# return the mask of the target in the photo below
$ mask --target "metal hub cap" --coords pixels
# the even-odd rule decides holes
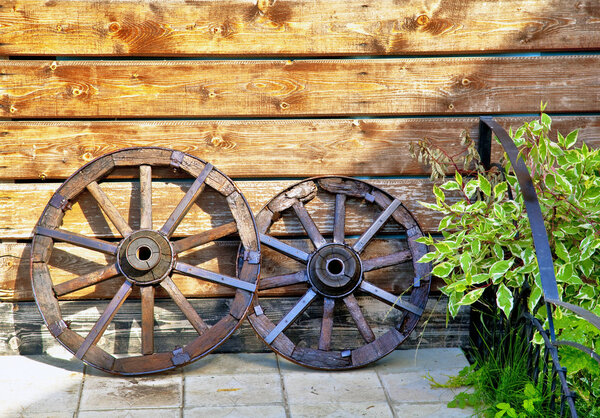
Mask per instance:
[[[343,244],[327,244],[318,249],[311,257],[307,267],[308,276],[310,282],[317,292],[325,296],[334,298],[346,296],[355,290],[362,278],[362,265],[359,256],[355,251]]]
[[[155,231],[149,230],[141,230],[133,233],[125,238],[120,244],[118,250],[117,264],[122,274],[130,281],[139,285],[146,285],[156,283],[160,281],[168,275],[171,270],[173,265],[174,255],[173,249],[169,241],[162,235]]]

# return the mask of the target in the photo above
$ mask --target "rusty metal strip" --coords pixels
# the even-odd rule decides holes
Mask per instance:
[[[49,202],[49,205],[60,210],[64,211],[68,209],[70,205],[69,201],[63,196],[58,193],[54,193]]]
[[[172,355],[171,362],[172,360],[173,365],[177,366],[188,363],[191,359],[188,353],[183,350],[183,348],[176,348],[172,353],[173,357]]]
[[[64,330],[68,328],[68,326],[64,320],[62,319],[61,319],[53,323],[49,324],[48,323],[48,328],[52,336],[56,338],[64,332]]]
[[[183,160],[185,154],[183,152],[179,151],[173,151],[171,155],[170,166],[175,169],[179,169]]]
[[[261,255],[260,251],[246,250],[244,250],[243,260],[249,263],[250,264],[260,264],[261,256]]]

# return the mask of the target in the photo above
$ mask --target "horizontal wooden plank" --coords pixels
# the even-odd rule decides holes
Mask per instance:
[[[18,122],[0,121],[0,136],[2,140],[2,151],[0,155],[0,179],[65,179],[85,163],[108,152],[131,146],[167,146],[192,154],[210,162],[231,177],[306,177],[318,175],[381,176],[429,174],[429,170],[409,157],[409,144],[427,137],[453,155],[461,150],[459,135],[466,129],[474,140],[478,140],[478,118],[440,118],[402,119],[353,119],[177,121],[120,121]],[[580,137],[592,146],[600,145],[600,116],[554,116],[553,128],[565,134],[580,127]],[[496,119],[505,127],[516,127],[534,117],[504,117]]]
[[[0,301],[29,301],[34,299],[31,287],[29,260],[30,245],[25,243],[0,243]],[[107,256],[99,253],[65,244],[56,244],[50,262],[50,272],[55,285],[99,269],[111,262]],[[184,262],[226,275],[235,276],[235,262],[239,243],[234,241],[221,241],[184,253],[180,259]],[[407,262],[391,267],[367,272],[366,276],[369,281],[386,290],[395,293],[401,293],[413,283],[414,274],[411,263]],[[200,280],[176,274],[173,280],[186,297],[232,297],[234,292],[229,288]],[[304,270],[303,265],[266,247],[262,247],[261,277],[266,278]],[[115,278],[63,296],[64,300],[91,299],[111,299],[123,283],[123,278]],[[405,249],[400,241],[387,239],[376,239],[365,250],[364,260],[400,251]],[[261,295],[265,297],[279,296],[284,294],[288,296],[301,295],[306,292],[306,284],[284,287],[261,291]],[[285,240],[291,245],[307,250],[310,246],[306,240]],[[442,284],[441,280],[435,279],[432,284],[432,290],[437,292]],[[158,286],[157,297],[167,297],[166,293]],[[139,292],[136,288],[131,297],[139,299]]]
[[[56,353],[63,349],[47,330],[34,303],[0,303],[0,355]],[[446,323],[446,311],[447,299],[443,297],[429,299],[424,315],[425,319],[429,318],[426,327],[423,320],[400,348],[456,347],[466,345],[469,340],[469,309],[461,309],[457,318]],[[127,300],[98,344],[106,349],[120,353],[139,353],[141,343],[140,328],[140,305],[138,301]],[[155,350],[160,351],[171,351],[197,335],[180,311],[172,302],[158,299],[155,311]],[[103,301],[70,301],[62,304],[61,309],[64,317],[71,321],[70,328],[83,335],[87,334],[107,304]],[[217,352],[266,352],[270,350],[255,334],[248,322],[244,321],[238,331],[219,348]],[[394,318],[389,313],[389,306],[370,298],[359,298],[359,302],[376,335],[388,329]],[[320,329],[319,307],[316,303],[304,315],[301,323],[290,328],[286,333],[291,339],[313,342]],[[350,315],[340,310],[340,321],[334,322],[333,337],[334,346],[358,346],[364,343],[351,319]],[[198,313],[211,325],[226,308],[226,301],[219,299],[191,300]],[[291,309],[298,298],[264,299],[260,304],[269,311]]]
[[[13,118],[40,118],[215,117],[283,117],[302,116],[474,114],[505,113],[529,113],[538,111],[541,100],[548,102],[548,112],[585,112],[598,111],[600,92],[600,56],[572,56],[393,59],[209,61],[0,61],[1,92],[0,117]]]
[[[287,0],[181,1],[109,1],[73,0],[67,1],[21,0],[4,2],[0,12],[0,55],[35,54],[58,55],[235,55],[241,53],[252,55],[332,55],[423,54],[455,52],[555,50],[566,49],[597,49],[600,45],[597,35],[600,25],[599,12],[593,0],[573,4],[558,0],[498,0],[494,2],[454,0],[433,2],[409,1],[348,2],[341,0]]]
[[[59,184],[55,183],[0,183],[0,199],[3,209],[0,213],[0,236],[5,239],[26,239],[31,237],[33,229],[45,206]],[[385,179],[369,180],[370,183],[387,191],[401,200],[412,213],[426,232],[436,230],[439,218],[420,205],[418,201],[433,202],[432,181],[420,178],[404,179]],[[118,238],[120,234],[101,210],[88,191],[84,191],[72,202],[73,206],[64,216],[62,228],[80,234],[102,238]],[[175,237],[188,236],[233,221],[221,194],[207,188],[174,232]],[[125,220],[135,229],[139,228],[139,183],[128,181],[99,183],[102,188],[117,207]],[[163,224],[191,185],[191,181],[153,181],[153,203],[152,212],[155,226]],[[281,190],[296,182],[288,180],[271,181],[240,181],[236,183],[247,199],[254,214]],[[371,222],[379,215],[375,206],[358,199],[349,199],[347,204],[346,235],[363,233],[367,222]],[[333,231],[334,195],[325,195],[323,199],[319,197],[308,203],[307,207],[322,233],[329,234]],[[306,233],[296,217],[285,215],[270,228],[272,234],[282,236],[292,236]],[[392,228],[383,231],[397,232]]]

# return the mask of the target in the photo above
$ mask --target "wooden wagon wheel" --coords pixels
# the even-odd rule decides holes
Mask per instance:
[[[169,369],[191,362],[210,352],[227,339],[243,320],[254,295],[259,270],[260,254],[258,238],[254,219],[245,199],[230,179],[208,163],[183,152],[160,148],[130,148],[104,155],[84,166],[67,179],[51,198],[37,224],[32,242],[31,275],[36,302],[50,332],[57,340],[77,357],[90,365],[111,373],[127,375],[152,373]],[[59,299],[79,290],[108,280],[117,281],[118,290],[88,334],[83,336],[72,330],[61,314]],[[137,286],[141,301],[141,355],[118,357],[99,347],[97,343],[121,306]],[[155,289],[163,288],[199,334],[189,343],[168,351],[154,352],[154,323]],[[240,236],[242,252],[238,277],[232,277],[206,270],[178,260],[178,254],[237,232]],[[70,201],[86,190],[91,194],[99,207],[116,228],[122,237],[118,242],[94,238],[61,229],[63,218],[70,205]],[[172,279],[174,273],[232,288],[234,296],[228,311],[211,327],[203,320]],[[172,239],[174,232],[204,189],[206,184],[224,197],[235,221],[177,240]],[[152,212],[152,168],[161,166],[173,168],[191,175],[195,180],[164,223],[154,226]],[[98,182],[116,168],[139,167],[140,202],[139,229],[132,229]],[[108,265],[70,280],[54,284],[49,267],[49,262],[55,242],[61,242],[106,254]]]
[[[258,296],[248,318],[258,335],[276,352],[294,362],[312,368],[327,370],[349,369],[364,366],[388,354],[404,341],[415,327],[425,307],[429,293],[431,265],[416,262],[428,251],[426,246],[414,240],[424,235],[416,221],[400,201],[383,191],[362,181],[343,177],[319,177],[303,181],[283,191],[269,202],[256,217],[261,243],[285,257],[278,257],[287,260],[292,259],[300,262],[295,271],[261,279]],[[390,237],[403,241],[402,250],[370,258],[365,258],[366,248],[383,226],[395,222],[406,238]],[[385,269],[409,261],[411,278],[404,295],[390,293],[380,278],[375,285],[366,275],[383,273],[384,280],[393,281]],[[280,216],[283,224],[291,225],[294,218],[299,222],[311,242],[305,249],[267,234]],[[344,315],[349,313],[357,335],[358,346],[332,348],[332,329],[340,313]],[[371,303],[370,296],[385,303],[384,308],[397,316],[391,325],[372,329],[361,308],[359,300]],[[351,212],[345,210],[352,205],[367,207],[372,210],[371,224],[360,224],[361,235],[356,239],[348,239],[345,235]],[[278,291],[285,296],[285,289],[301,287],[303,295],[292,307],[271,315],[270,311],[277,310],[277,304],[265,303],[264,293]],[[283,333],[296,322],[312,324],[309,311],[317,317],[313,340],[296,342]],[[320,212],[318,222],[331,232],[328,236],[320,231],[314,218],[309,213],[310,206],[318,206],[312,212]],[[323,208],[326,200],[330,202],[325,216],[334,222],[323,221]],[[320,307],[307,310],[312,303],[320,300],[324,303],[321,312]],[[266,252],[263,256],[263,274],[269,267]]]

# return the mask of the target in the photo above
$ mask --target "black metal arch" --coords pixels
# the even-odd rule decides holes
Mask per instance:
[[[552,255],[542,213],[532,180],[523,158],[519,156],[518,149],[504,128],[497,123],[492,117],[480,117],[478,150],[485,169],[489,169],[491,165],[491,156],[492,134],[496,135],[508,156],[518,180],[523,197],[532,233],[540,274],[544,299],[548,315],[550,339],[543,334],[546,350],[550,350],[554,370],[560,379],[564,401],[568,404],[572,417],[577,417],[573,396],[566,382],[566,370],[560,366],[557,351],[557,345],[567,345],[581,350],[589,355],[600,364],[600,356],[588,348],[569,341],[556,341],[552,311],[552,305],[559,306],[569,310],[589,322],[600,330],[600,317],[578,306],[561,301],[555,276]],[[535,325],[541,329],[539,320]]]

